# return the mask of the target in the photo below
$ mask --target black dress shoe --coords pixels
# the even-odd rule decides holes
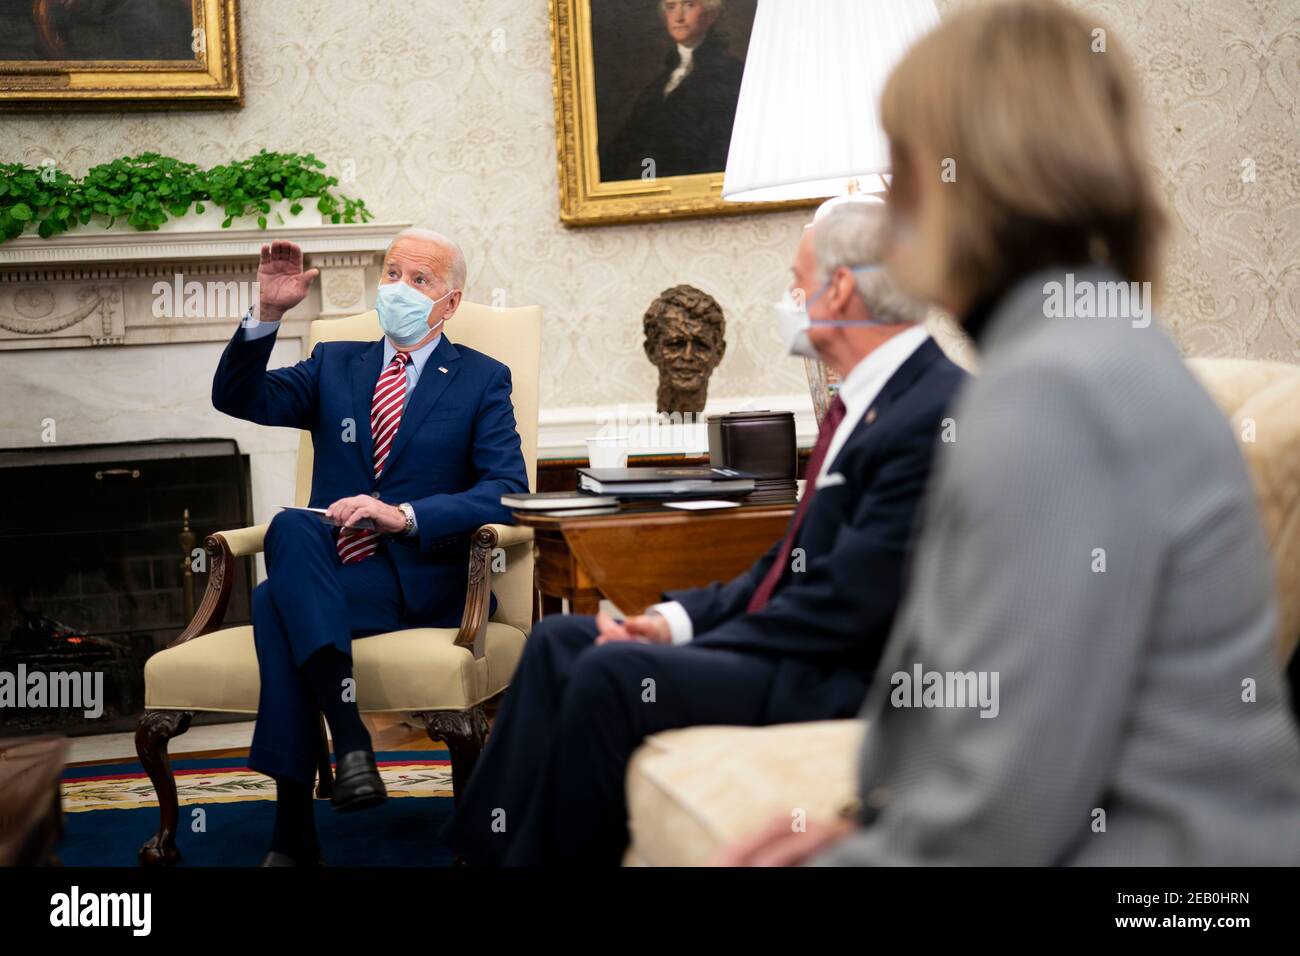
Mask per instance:
[[[324,866],[325,862],[322,854],[318,851],[313,861],[304,861],[279,851],[270,850],[259,865],[261,867],[277,867],[286,866],[290,867],[303,866]]]
[[[377,768],[373,752],[358,749],[338,757],[331,804],[336,811],[351,811],[365,809],[378,805],[387,799],[387,792]]]

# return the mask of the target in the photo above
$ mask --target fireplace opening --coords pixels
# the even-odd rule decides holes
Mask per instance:
[[[72,736],[132,730],[144,704],[144,662],[184,630],[207,585],[207,564],[201,548],[208,533],[252,525],[249,462],[233,440],[164,440],[136,443],[19,449],[0,451],[0,500],[6,501],[6,513],[0,521],[0,713],[6,734],[65,733]],[[236,560],[233,590],[225,618],[226,627],[249,623],[253,558]]]

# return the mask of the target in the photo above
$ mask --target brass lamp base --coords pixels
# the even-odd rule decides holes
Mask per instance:
[[[837,375],[824,363],[819,360],[804,358],[805,370],[817,423],[819,428],[829,406],[839,389],[840,383]]]

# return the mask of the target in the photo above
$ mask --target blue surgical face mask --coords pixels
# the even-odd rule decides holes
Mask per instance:
[[[777,318],[778,331],[790,355],[815,359],[819,357],[808,336],[808,329],[815,323],[822,326],[835,327],[873,326],[887,324],[874,320],[849,320],[815,319],[810,316],[809,309],[829,288],[830,282],[829,277],[808,300],[802,309],[797,305],[788,291],[783,301],[774,305]],[[852,268],[853,273],[872,271],[882,267],[874,265]]]
[[[428,325],[428,319],[434,306],[451,295],[454,290],[450,290],[435,301],[403,282],[380,284],[377,292],[376,307],[381,327],[387,337],[397,346],[412,346],[424,339],[430,332],[443,324],[445,320],[441,320],[432,327]]]

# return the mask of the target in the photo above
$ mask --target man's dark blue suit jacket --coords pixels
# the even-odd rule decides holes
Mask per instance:
[[[500,504],[502,494],[527,492],[527,474],[515,421],[508,367],[468,347],[454,345],[444,336],[429,357],[407,403],[381,478],[374,477],[370,423],[371,403],[383,360],[383,342],[320,342],[304,362],[270,372],[265,368],[276,338],[274,334],[248,341],[241,327],[225,349],[213,380],[212,401],[217,410],[257,424],[305,429],[313,435],[314,457],[310,507],[325,507],[349,495],[372,494],[391,505],[409,501],[416,514],[418,533],[409,537],[385,536],[386,546],[396,566],[410,622],[449,627],[459,619],[465,598],[469,535],[481,524],[511,522],[510,511]]]
[[[786,572],[765,610],[746,615],[746,605],[781,550],[779,541],[747,572],[728,583],[666,593],[663,598],[681,603],[692,620],[695,647],[719,647],[778,658],[769,696],[768,722],[777,723],[854,716],[861,706],[902,597],[907,559],[947,407],[966,374],[945,357],[935,341],[928,338],[896,371],[855,428],[826,473],[842,475],[845,481],[816,490],[793,547],[802,550],[803,570]],[[809,475],[808,495],[816,476]]]

